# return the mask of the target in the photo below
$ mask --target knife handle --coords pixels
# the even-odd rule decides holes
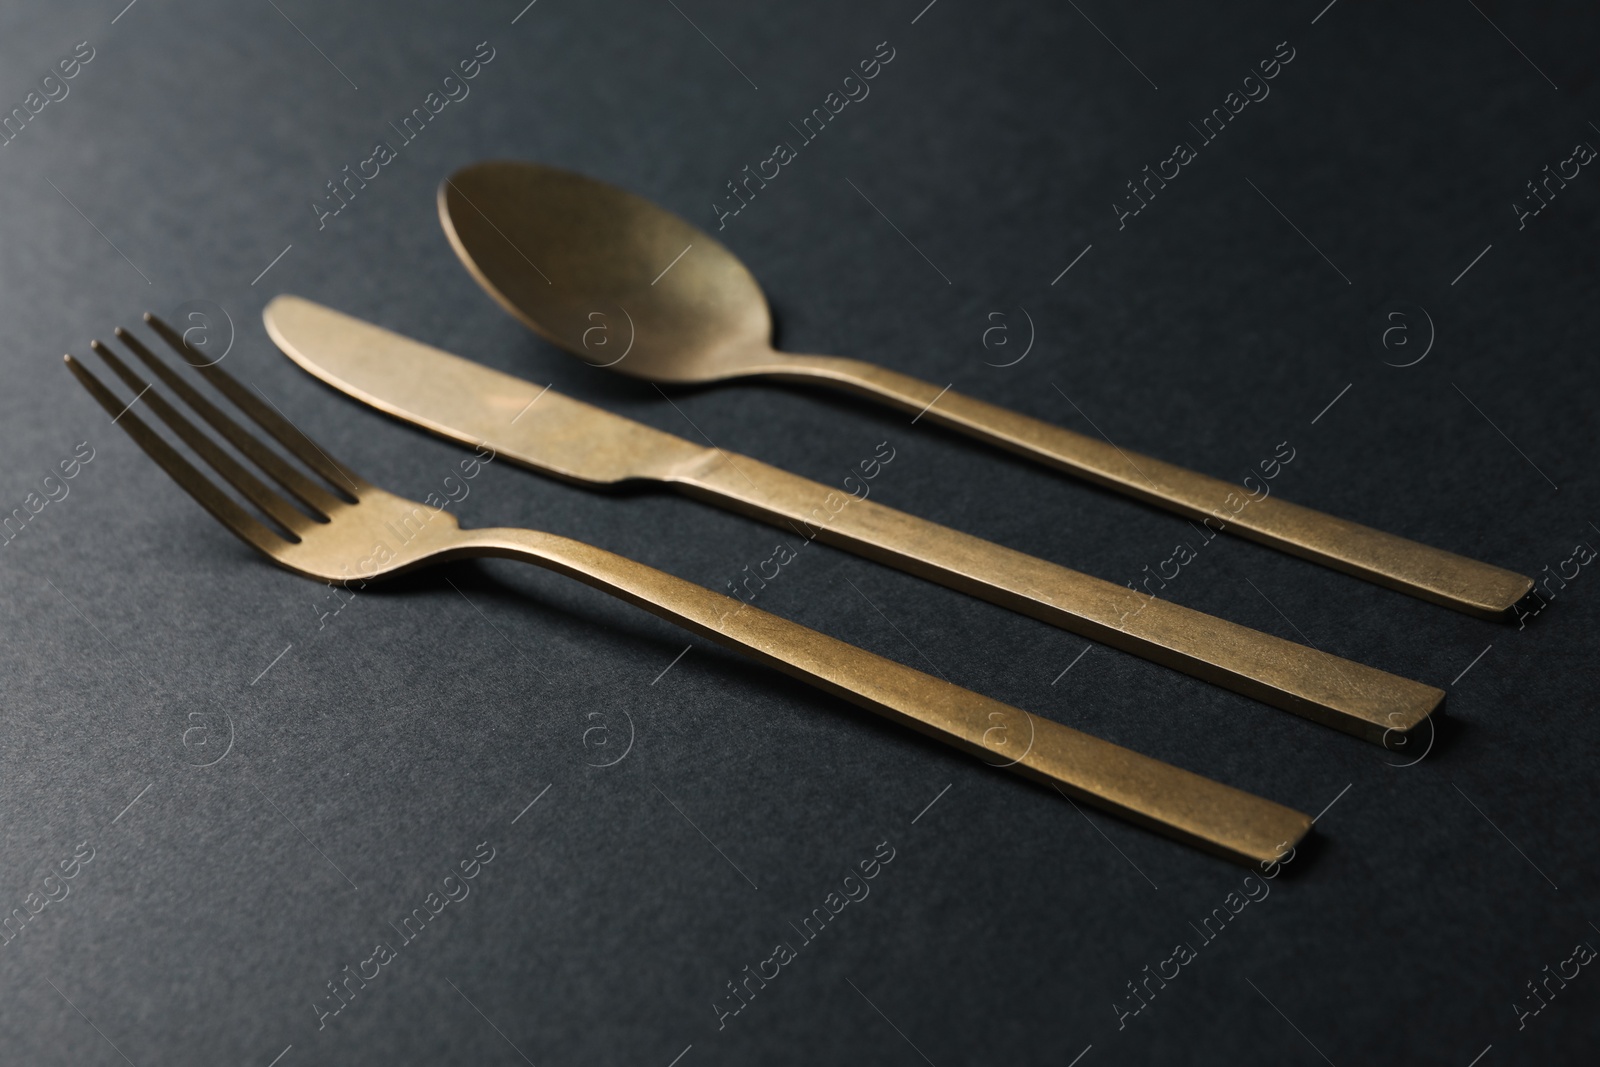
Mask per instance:
[[[1439,689],[1251,629],[1087,575],[839,491],[744,456],[714,452],[696,469],[679,472],[672,480],[690,494],[792,531],[796,537],[821,541],[1062,628],[1382,745],[1397,745],[1439,706],[1446,695]]]
[[[503,528],[462,531],[460,555],[509,557],[548,567],[640,607],[683,628],[1002,768],[1059,788],[1064,794],[1235,862],[1250,865],[1277,861],[1309,831],[1313,821],[1301,812],[1132,751],[986,697],[614,553],[567,538],[529,530]]]
[[[1276,496],[1250,500],[1239,486],[1098,440],[870,363],[830,356],[788,356],[768,374],[798,381],[817,382],[882,401],[933,422],[1158,507],[1395,590],[1479,617],[1504,621],[1533,584],[1529,577],[1284,501]]]

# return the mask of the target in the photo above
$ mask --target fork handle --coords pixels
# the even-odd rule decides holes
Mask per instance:
[[[1398,745],[1440,705],[1445,695],[1441,690],[1162,600],[1148,592],[1117,585],[839,491],[744,456],[712,451],[699,467],[678,472],[672,480],[689,493],[793,531],[800,538],[814,538],[1027,615],[1377,743]]]
[[[530,530],[499,528],[470,531],[462,555],[492,555],[532,562],[577,579],[717,643],[998,766],[1057,787],[1063,793],[1179,840],[1248,866],[1278,860],[1308,832],[1313,821],[1303,813],[1017,709],[619,555],[564,537]]]
[[[1383,586],[1479,617],[1504,620],[1533,585],[1530,577],[1268,496],[1239,506],[1247,498],[1239,486],[1144,455],[1126,452],[1112,444],[866,362],[830,356],[794,356],[768,372],[772,376],[824,384],[880,400],[925,419],[1185,517],[1217,524],[1239,535]]]

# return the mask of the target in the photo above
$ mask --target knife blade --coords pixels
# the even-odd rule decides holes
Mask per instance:
[[[668,478],[679,466],[691,468],[717,458],[715,450],[694,443],[371,324],[309,300],[280,295],[269,303],[262,314],[269,335],[281,350],[304,369],[336,389],[396,417],[466,445],[489,444],[498,453],[541,472],[584,484],[609,485],[633,478]]]

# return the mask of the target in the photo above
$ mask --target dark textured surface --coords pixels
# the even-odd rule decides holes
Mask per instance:
[[[833,3],[802,7],[551,1],[476,5],[140,2],[73,1],[0,13],[0,102],[11,105],[80,39],[96,56],[0,155],[5,375],[0,406],[6,512],[83,440],[95,458],[0,553],[5,711],[0,731],[0,905],[16,909],[83,840],[95,851],[69,889],[0,950],[0,1061],[43,1064],[562,1063],[707,1063],[1471,1063],[1588,1063],[1599,1027],[1600,977],[1587,968],[1520,1029],[1514,1001],[1596,931],[1594,634],[1600,579],[1587,567],[1526,630],[1474,621],[1229,538],[1211,544],[1168,590],[1179,602],[1450,689],[1448,726],[1420,764],[1099,646],[1073,636],[816,545],[764,592],[760,605],[988,694],[1313,813],[1339,798],[1288,873],[1208,946],[1190,928],[1240,886],[1245,873],[1006,776],[762,670],[573,582],[512,564],[463,565],[360,596],[318,628],[333,594],[257,559],[180,494],[61,369],[59,353],[192,299],[225,307],[239,333],[226,364],[372,481],[417,497],[435,490],[464,454],[331,394],[272,350],[258,319],[272,293],[293,291],[652,423],[831,482],[886,438],[897,450],[876,499],[1120,582],[1170,556],[1182,522],[860,403],[770,385],[671,393],[588,369],[524,333],[460,270],[434,219],[433,186],[453,167],[487,156],[536,158],[622,184],[712,228],[717,194],[887,39],[894,61],[722,234],[770,293],[785,348],[861,356],[1223,477],[1237,477],[1287,439],[1297,456],[1274,485],[1286,497],[1524,571],[1556,566],[1596,533],[1594,164],[1520,230],[1511,202],[1580,140],[1596,145],[1595,20],[1566,5],[1308,3],[1189,7]],[[771,553],[770,529],[661,492],[602,496],[492,464],[457,511],[466,524],[530,524],[588,540],[714,587]],[[496,54],[470,87],[320,232],[309,203],[486,39]],[[1295,59],[1171,185],[1120,231],[1111,203],[1284,40]],[[897,851],[871,887],[719,1033],[713,1003],[884,840]],[[485,840],[495,859],[320,1033],[313,1002]],[[1199,955],[1120,1031],[1115,1003],[1186,939]],[[1431,315],[1438,339],[1423,362],[1420,316],[1407,349],[1375,347],[1385,313],[1407,303]]]

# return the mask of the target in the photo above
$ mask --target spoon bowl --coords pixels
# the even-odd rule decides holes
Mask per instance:
[[[550,342],[592,364],[653,381],[684,383],[715,381],[769,369],[779,356],[771,348],[772,320],[758,282],[733,253],[709,235],[645,199],[592,178],[544,165],[512,161],[485,161],[463,168],[440,184],[437,197],[442,224],[454,248],[471,273],[506,309]]]

